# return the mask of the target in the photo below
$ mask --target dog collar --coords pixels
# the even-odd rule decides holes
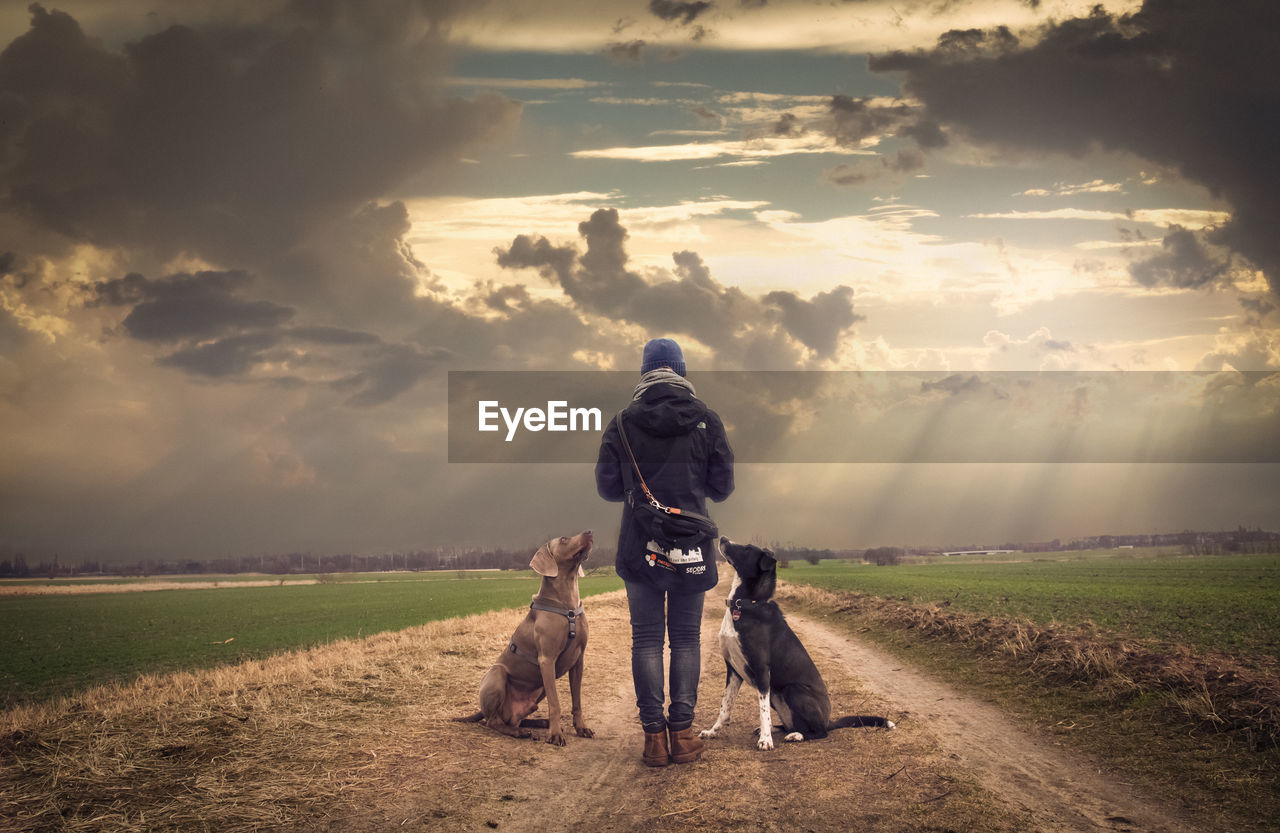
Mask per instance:
[[[739,598],[725,599],[726,606],[730,609],[732,620],[739,621],[744,604],[750,607],[755,607],[762,604],[771,604],[772,600],[759,601],[755,600]]]

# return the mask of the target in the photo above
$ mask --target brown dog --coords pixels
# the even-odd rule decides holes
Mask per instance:
[[[573,536],[554,539],[541,546],[531,559],[531,567],[543,577],[539,593],[534,596],[529,613],[517,628],[504,652],[483,678],[480,687],[480,711],[456,721],[482,723],[503,734],[523,738],[532,736],[527,727],[548,728],[547,743],[562,746],[566,744],[561,725],[561,710],[555,680],[569,672],[573,724],[578,736],[591,738],[594,732],[585,725],[582,714],[581,689],[588,625],[580,603],[578,577],[594,543],[591,530]],[[547,721],[525,720],[546,696],[549,714]]]

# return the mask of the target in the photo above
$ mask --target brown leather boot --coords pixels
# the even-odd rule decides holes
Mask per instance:
[[[704,750],[705,744],[702,740],[696,737],[692,726],[681,730],[670,730],[670,761],[679,764],[694,762],[700,758]]]
[[[668,765],[670,762],[667,731],[663,730],[656,732],[645,732],[645,740],[643,758],[645,765],[652,767],[660,767]]]

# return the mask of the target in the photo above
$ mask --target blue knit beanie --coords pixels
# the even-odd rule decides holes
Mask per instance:
[[[674,340],[667,338],[656,338],[649,341],[644,347],[642,363],[640,370],[641,374],[663,367],[668,367],[681,376],[686,376],[686,366],[680,346]]]

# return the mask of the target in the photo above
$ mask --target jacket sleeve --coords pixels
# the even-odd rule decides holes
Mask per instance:
[[[708,416],[714,416],[711,426],[712,432],[712,446],[708,461],[706,493],[709,498],[717,502],[723,501],[734,491],[734,459],[733,452],[728,442],[723,424],[718,415],[711,412]]]
[[[595,470],[595,476],[598,494],[607,501],[620,502],[625,499],[625,487],[621,472],[618,452],[619,442],[616,416],[606,428],[603,435]]]

